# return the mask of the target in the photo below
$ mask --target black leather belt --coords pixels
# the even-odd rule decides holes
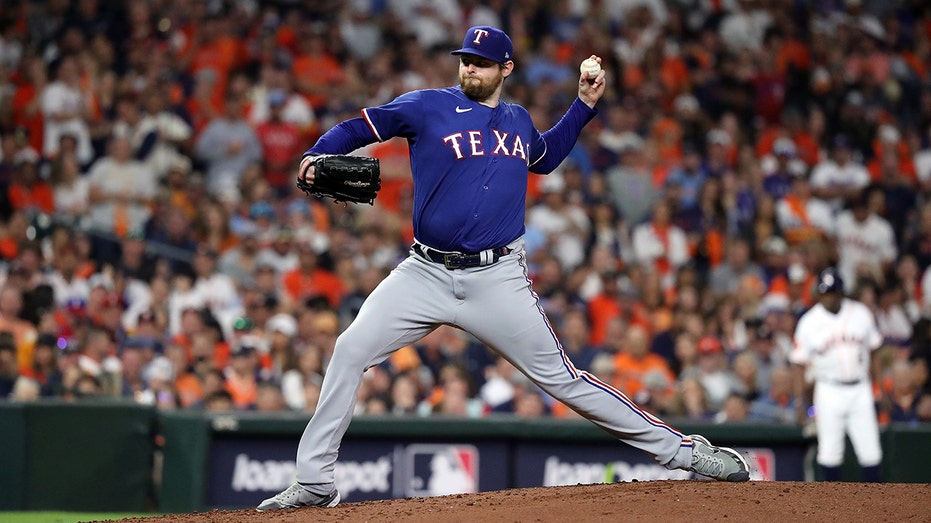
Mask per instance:
[[[411,248],[420,256],[430,261],[444,265],[446,269],[452,270],[477,267],[490,265],[496,263],[501,257],[510,253],[512,251],[507,247],[501,247],[487,250],[476,253],[449,252],[436,250],[418,243],[414,243]]]

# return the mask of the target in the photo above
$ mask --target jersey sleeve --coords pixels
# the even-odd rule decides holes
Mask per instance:
[[[806,313],[799,321],[796,327],[793,339],[792,349],[789,353],[788,358],[791,363],[803,365],[809,362],[814,347],[806,340],[810,339],[809,330],[811,327],[811,317]]]
[[[566,157],[574,146],[586,124],[597,115],[597,111],[589,107],[577,97],[562,118],[553,127],[541,134],[535,131],[532,137],[531,151],[536,151],[530,161],[530,171],[539,174],[547,174],[553,171]]]
[[[363,109],[363,118],[379,142],[382,142],[394,137],[411,137],[417,134],[419,122],[422,121],[423,107],[423,91],[413,91],[404,94],[385,105]]]

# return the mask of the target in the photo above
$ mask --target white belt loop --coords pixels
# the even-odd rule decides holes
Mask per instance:
[[[493,261],[493,253],[489,250],[484,250],[480,252],[480,265],[485,266],[491,264]]]

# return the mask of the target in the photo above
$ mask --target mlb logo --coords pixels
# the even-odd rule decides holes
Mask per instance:
[[[770,449],[758,448],[752,449],[743,449],[742,453],[747,460],[750,470],[750,481],[774,481],[776,476],[776,468],[775,453]]]
[[[479,454],[477,448],[470,445],[414,444],[405,449],[405,465],[402,469],[406,472],[405,497],[425,497],[478,492],[478,474]]]

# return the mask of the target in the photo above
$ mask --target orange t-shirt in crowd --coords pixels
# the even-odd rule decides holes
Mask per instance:
[[[298,301],[315,296],[325,296],[332,307],[336,307],[339,305],[345,291],[344,285],[336,275],[324,269],[319,268],[315,269],[309,274],[304,273],[299,267],[283,275],[283,285],[285,290],[291,298]]]
[[[27,321],[16,319],[9,319],[0,317],[0,331],[7,331],[13,334],[16,346],[17,358],[17,363],[19,368],[32,367],[34,350],[38,335],[36,329]]]
[[[657,150],[659,161],[667,166],[680,165],[683,153],[682,148],[682,137],[683,133],[681,125],[676,119],[668,117],[663,117],[656,120],[651,127],[650,133],[657,146]]]
[[[589,344],[595,346],[601,346],[604,342],[607,326],[611,319],[621,316],[623,310],[619,301],[609,296],[603,295],[597,295],[589,302],[588,309],[589,316],[591,323],[591,327],[589,335]]]
[[[38,94],[34,85],[28,84],[23,84],[17,88],[12,100],[13,117],[14,125],[25,128],[28,134],[29,145],[37,152],[43,151],[44,128],[44,117],[42,111],[36,108],[34,114],[27,114],[26,109],[31,102],[36,101]]]
[[[181,405],[185,408],[190,407],[203,398],[203,388],[201,382],[194,373],[184,373],[175,380],[175,387]]]
[[[296,57],[292,64],[292,73],[299,84],[308,83],[314,86],[335,86],[343,84],[345,79],[341,64],[333,57],[327,54],[313,55],[302,54]],[[308,101],[314,109],[318,110],[326,104],[326,96],[319,93],[304,93]]]
[[[241,377],[231,372],[226,378],[225,387],[231,396],[234,405],[238,408],[244,409],[254,405],[257,395],[257,382],[254,376],[245,377]]]
[[[819,147],[817,143],[811,135],[803,132],[790,137],[796,147],[798,157],[808,165],[813,166],[819,162]],[[761,134],[756,145],[756,152],[759,157],[771,154],[775,141],[786,135],[785,130],[779,126],[766,128]]]
[[[231,70],[241,63],[246,53],[243,42],[229,36],[224,35],[211,42],[207,42],[194,49],[190,70],[195,76],[199,71],[212,69],[217,75],[211,96],[211,102],[214,107],[223,107],[225,98],[228,76]]]
[[[626,352],[620,352],[614,357],[615,375],[613,385],[629,397],[633,397],[644,389],[643,379],[646,374],[652,371],[662,372],[669,384],[675,383],[675,378],[664,358],[654,353],[649,353],[641,359],[635,358]]]
[[[408,145],[404,139],[395,138],[390,140],[376,144],[371,149],[371,156],[380,159],[382,188],[379,192],[378,199],[379,204],[389,210],[395,212],[399,211],[399,200],[403,191],[413,186]]]
[[[52,189],[47,183],[39,182],[30,187],[17,183],[9,185],[8,196],[11,206],[16,210],[25,210],[31,208],[37,209],[49,214],[54,214],[55,208],[54,197]]]

